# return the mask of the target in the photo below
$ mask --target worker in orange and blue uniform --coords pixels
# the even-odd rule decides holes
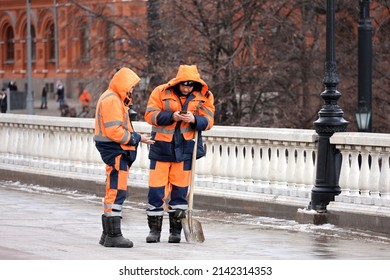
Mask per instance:
[[[121,68],[112,78],[108,88],[100,97],[97,103],[95,118],[95,133],[94,138],[96,147],[100,154],[103,161],[106,165],[106,193],[104,198],[104,202],[102,220],[103,231],[99,243],[106,247],[122,247],[129,248],[133,246],[133,242],[123,237],[121,230],[122,206],[126,198],[127,192],[127,184],[129,169],[136,158],[137,148],[140,142],[153,145],[154,141],[150,137],[134,132],[129,115],[129,106],[132,102],[132,93],[136,85],[140,82],[140,78],[130,68]]]
[[[199,131],[198,138],[197,159],[205,155],[202,140],[201,132],[212,128],[214,121],[214,98],[207,85],[201,78],[196,65],[181,65],[175,78],[171,79],[168,83],[160,85],[153,90],[149,98],[145,115],[145,120],[152,125],[152,138],[156,143],[150,147],[149,154],[150,164],[148,198],[148,207],[146,211],[150,232],[146,239],[146,243],[155,243],[160,241],[161,231],[165,204],[168,210],[170,228],[169,243],[179,243],[181,239],[181,219],[185,217],[188,207],[187,196],[191,173],[191,162],[194,145],[195,130]]]

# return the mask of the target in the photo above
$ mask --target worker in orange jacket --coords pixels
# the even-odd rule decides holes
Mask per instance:
[[[198,138],[197,159],[205,155],[203,147],[201,132],[212,128],[214,121],[214,98],[207,85],[201,78],[196,65],[181,65],[175,78],[171,79],[168,83],[160,85],[153,90],[149,98],[145,115],[145,120],[152,125],[152,138],[156,143],[150,147],[149,154],[150,163],[149,180],[148,201],[149,205],[146,211],[150,232],[146,239],[147,243],[155,243],[160,241],[161,230],[165,204],[168,209],[170,228],[169,243],[179,243],[181,239],[181,219],[185,217],[188,208],[187,195],[191,173],[191,162],[194,145],[195,130],[199,131]]]
[[[82,110],[78,116],[79,117],[87,117],[89,113],[90,104],[92,100],[92,97],[89,92],[85,89],[84,89],[81,94],[80,93],[79,99],[82,104]]]
[[[89,105],[92,100],[92,98],[88,91],[85,89],[84,89],[79,97],[80,102],[81,102],[83,107],[89,107]]]
[[[127,184],[129,169],[136,158],[139,141],[148,144],[152,144],[155,142],[150,137],[136,133],[132,126],[129,114],[129,106],[132,102],[132,93],[136,85],[140,82],[140,78],[130,68],[121,68],[112,78],[108,88],[100,97],[97,103],[95,118],[95,132],[94,139],[96,147],[100,154],[103,161],[106,165],[106,194],[104,198],[104,202],[102,220],[103,231],[99,243],[106,247],[122,247],[129,248],[133,246],[133,242],[123,237],[121,230],[122,207],[127,194]]]

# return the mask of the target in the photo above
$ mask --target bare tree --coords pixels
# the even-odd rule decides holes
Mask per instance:
[[[373,132],[382,132],[390,133],[390,127],[389,125],[390,121],[390,54],[390,1],[382,0],[378,1],[377,5],[371,14],[374,18],[373,23],[374,28],[373,33],[373,71],[372,106],[372,115]]]
[[[137,70],[146,82],[136,94],[139,100],[137,109],[142,115],[146,100],[145,96],[157,85],[166,82],[175,75],[180,64],[196,64],[215,96],[216,114],[216,123],[222,125],[305,128],[312,128],[323,101],[320,95],[323,89],[326,37],[326,1],[320,0],[257,1],[253,0],[214,0],[210,1],[192,0],[148,0],[144,17],[126,17],[113,13],[109,3],[86,6],[78,1],[71,0],[75,11],[68,23],[83,27],[87,14],[88,24],[102,26],[99,31],[106,30],[105,35],[95,34],[89,48],[94,54],[90,59],[97,77],[104,77],[113,66],[127,65]],[[336,38],[337,70],[340,80],[338,88],[342,95],[339,104],[351,124],[348,129],[355,130],[354,115],[357,105],[357,30],[359,5],[353,1],[341,0],[336,2]],[[389,53],[390,29],[388,0],[379,0],[371,5],[376,13],[373,28],[373,127],[376,132],[389,132]]]

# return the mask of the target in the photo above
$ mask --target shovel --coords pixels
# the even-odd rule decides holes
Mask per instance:
[[[201,223],[197,220],[192,217],[193,201],[194,187],[195,169],[197,149],[198,139],[198,132],[199,131],[195,130],[195,144],[192,156],[191,175],[188,198],[188,207],[187,216],[181,220],[183,230],[187,242],[198,242],[202,243],[205,239],[202,228]]]

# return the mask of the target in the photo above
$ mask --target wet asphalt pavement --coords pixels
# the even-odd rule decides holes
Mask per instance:
[[[194,210],[194,217],[201,222],[206,239],[204,243],[186,243],[183,233],[181,244],[171,244],[167,242],[169,229],[168,216],[164,217],[163,229],[160,243],[150,244],[145,242],[148,231],[144,204],[126,201],[123,213],[122,231],[125,236],[134,242],[134,247],[126,249],[106,248],[98,244],[101,232],[101,198],[63,190],[55,190],[40,186],[26,185],[16,182],[8,182],[0,181],[0,204],[2,211],[0,218],[0,233],[3,241],[0,245],[0,259],[5,260],[150,260],[162,259],[167,260],[230,260],[234,259],[249,260],[363,260],[390,260],[390,236],[380,236],[366,232],[349,231],[329,225],[318,226],[299,224],[293,221],[275,219],[238,214],[229,214],[221,212],[207,212]]]

